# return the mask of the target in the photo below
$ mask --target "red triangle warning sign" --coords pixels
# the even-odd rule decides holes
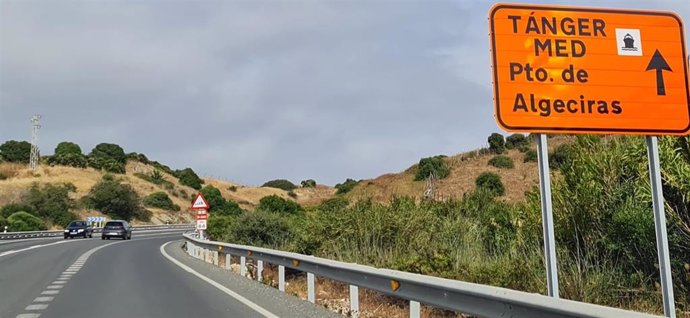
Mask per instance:
[[[192,204],[191,209],[194,210],[208,210],[210,207],[208,203],[203,196],[201,192],[199,192],[196,197]]]

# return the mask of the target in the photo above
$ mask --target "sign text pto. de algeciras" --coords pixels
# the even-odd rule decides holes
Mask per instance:
[[[538,35],[543,36],[534,38],[533,48],[535,57],[541,56],[571,58],[584,58],[587,53],[586,42],[577,38],[586,37],[607,37],[606,22],[601,19],[558,17],[540,17],[530,16],[525,19],[516,15],[509,15],[508,19],[512,22],[512,30],[513,34]],[[589,99],[582,95],[569,100],[536,98],[534,93],[524,92],[526,93],[516,93],[513,106],[513,111],[533,112],[545,117],[549,116],[554,112],[560,113],[567,112],[574,114],[590,114],[594,113],[605,114],[621,114],[624,110],[619,100],[599,100]],[[529,82],[570,83],[588,83],[589,75],[586,69],[577,69],[571,64],[567,67],[558,71],[559,76],[552,76],[547,69],[539,67],[535,68],[530,63],[516,62],[511,61],[509,64],[510,80],[523,79]],[[577,37],[571,39],[555,38],[562,35]],[[555,36],[553,38],[543,37],[545,35]]]

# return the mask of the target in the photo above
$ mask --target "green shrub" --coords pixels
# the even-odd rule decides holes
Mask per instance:
[[[488,138],[489,148],[493,153],[499,154],[503,153],[505,150],[505,141],[504,136],[498,133],[492,133]]]
[[[177,172],[176,174],[181,184],[191,187],[197,190],[200,190],[204,181],[190,168],[186,168]]]
[[[109,175],[105,175],[97,184],[93,186],[87,195],[83,198],[83,202],[90,207],[98,210],[116,219],[131,220],[136,218],[144,221],[151,216],[150,211],[145,210],[141,205],[141,201],[138,195],[131,185],[125,184]]]
[[[126,155],[123,149],[119,145],[108,143],[100,143],[94,147],[88,157],[110,159],[124,166],[126,163]]]
[[[317,184],[315,180],[311,179],[309,179],[301,181],[301,186],[304,188],[315,188]]]
[[[0,209],[0,216],[6,218],[15,213],[18,212],[22,211],[27,212],[31,214],[35,214],[34,208],[33,207],[28,205],[29,204],[16,204],[12,203],[2,207],[2,209]]]
[[[529,140],[525,135],[517,133],[518,134],[513,134],[509,136],[505,139],[505,147],[508,149],[518,149],[529,146]]]
[[[56,146],[54,155],[57,157],[58,156],[71,155],[78,155],[83,156],[82,150],[78,144],[70,142],[61,142]]]
[[[235,220],[231,228],[231,237],[235,243],[262,247],[274,248],[279,247],[289,242],[293,238],[294,234],[287,219],[279,214],[263,211],[257,211],[252,213],[244,213]]]
[[[125,165],[119,162],[112,158],[104,157],[97,157],[89,156],[87,160],[90,167],[112,173],[125,174]]]
[[[269,187],[281,189],[286,191],[290,191],[296,189],[294,188],[298,187],[291,182],[287,180],[283,179],[275,179],[277,180],[272,180],[267,182],[262,185],[262,187]]]
[[[505,189],[503,184],[499,175],[491,172],[482,172],[478,177],[475,182],[477,188],[487,190],[496,195],[501,196],[505,194]]]
[[[150,162],[146,155],[145,155],[141,153],[131,152],[133,153],[128,153],[126,156],[127,160],[131,160],[139,162],[145,164],[150,164]]]
[[[46,230],[47,228],[44,222],[39,218],[26,212],[21,211],[11,214],[7,219],[8,226],[10,231],[35,231]]]
[[[526,152],[525,153],[524,158],[524,162],[537,162],[538,160],[538,154],[536,150],[530,150]]]
[[[208,220],[207,233],[212,240],[220,241],[233,242],[232,231],[233,231],[232,227],[236,220],[237,216],[226,216],[210,213]]]
[[[559,169],[564,168],[570,164],[574,155],[574,149],[572,145],[568,144],[561,144],[555,148],[553,152],[549,156],[549,167]]]
[[[174,211],[179,211],[180,207],[175,205],[169,197],[166,192],[155,192],[148,195],[143,201],[145,206],[163,209]]]
[[[514,168],[514,164],[513,160],[509,157],[502,155],[498,155],[489,160],[489,165],[499,168],[507,169],[511,169]]]
[[[50,164],[55,164],[64,166],[68,166],[80,168],[86,168],[88,164],[88,161],[85,155],[74,153],[67,153],[53,156],[49,161]]]
[[[29,163],[30,158],[31,146],[30,142],[23,141],[19,142],[14,140],[10,140],[0,145],[0,156],[2,156],[3,160],[9,162],[25,163]]]
[[[257,207],[257,210],[285,214],[297,214],[303,212],[303,208],[297,203],[293,201],[285,199],[279,196],[275,195],[265,196],[266,197],[261,198]]]
[[[287,192],[288,196],[294,199],[298,198],[297,197],[297,194],[293,191],[292,190]]]
[[[208,185],[203,188],[200,191],[210,206],[209,213],[213,215],[230,216],[235,216],[240,214],[243,212],[237,203],[231,200],[227,200],[222,197],[220,190],[216,188],[212,185]]]
[[[162,164],[157,161],[149,161],[149,164],[156,168],[157,169],[162,171],[173,176],[178,177],[175,171],[172,170],[169,166],[165,165]]]
[[[349,192],[360,182],[349,178],[347,179],[346,179],[344,183],[340,184],[340,183],[335,185],[336,191],[337,189],[336,194],[344,194]]]
[[[432,174],[433,174],[439,179],[444,179],[450,175],[450,169],[447,164],[445,160],[446,156],[438,155],[440,156],[429,157],[420,159],[418,166],[417,172],[415,176],[415,181],[424,180]]]
[[[228,186],[228,190],[234,192],[236,192],[238,188],[236,188],[238,187],[233,185],[229,187]]]
[[[70,193],[75,192],[76,188],[73,184],[67,183],[58,185],[52,184],[45,184],[40,186],[35,182],[22,199],[21,201],[32,208],[26,212],[34,211],[35,215],[56,225],[65,226],[76,217],[71,211],[74,206],[74,201],[69,197]]]

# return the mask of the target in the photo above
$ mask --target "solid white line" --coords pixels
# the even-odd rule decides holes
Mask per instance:
[[[36,313],[24,313],[26,314],[21,314],[16,316],[16,318],[36,318],[40,317],[40,314]]]
[[[59,294],[60,291],[58,290],[47,290],[40,293],[43,295],[55,295]]]
[[[184,264],[178,261],[165,252],[165,247],[172,242],[168,242],[160,246],[160,251],[163,256],[173,263],[179,267],[203,280],[232,297],[257,312],[266,317],[274,318],[278,318],[278,316],[272,313],[240,295],[222,285],[203,275],[195,271],[191,268]]]
[[[39,297],[35,298],[33,302],[49,302],[53,300],[55,298],[51,296],[45,296],[43,297]]]
[[[66,243],[69,241],[61,241],[57,242],[39,245],[34,245],[27,248],[17,250],[13,250],[7,251],[0,253],[0,257],[1,257],[21,252],[38,248],[48,246]]]
[[[31,304],[33,305],[29,305],[24,309],[27,310],[43,310],[47,308],[48,306],[48,304]]]

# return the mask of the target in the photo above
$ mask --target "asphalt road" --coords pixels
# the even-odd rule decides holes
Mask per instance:
[[[132,240],[103,240],[99,238],[64,240],[40,240],[0,244],[0,317],[36,318],[67,317],[298,317],[339,317],[323,309],[268,287],[206,264],[190,257],[180,250],[181,231],[140,234],[134,234]],[[215,286],[207,280],[219,282]],[[190,269],[199,275],[190,274]],[[176,259],[175,263],[168,258]]]

